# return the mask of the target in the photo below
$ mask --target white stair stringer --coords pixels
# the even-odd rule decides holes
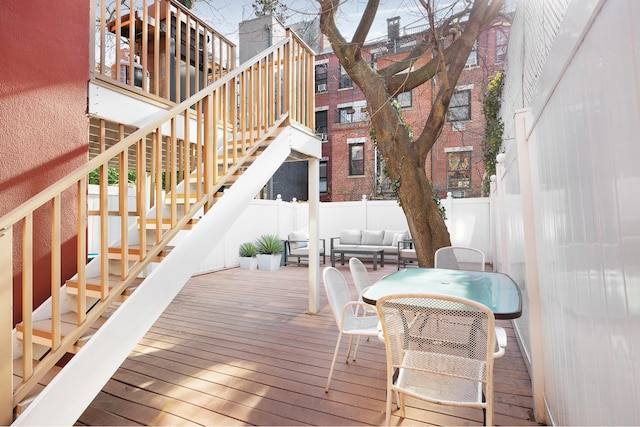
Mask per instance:
[[[247,207],[270,178],[291,153],[293,127],[289,126],[276,137],[265,150],[212,207],[161,263],[155,268],[136,290],[105,323],[15,421],[12,425],[73,425],[119,367],[144,335],[175,297],[210,252],[224,239],[226,230],[240,217],[239,213]]]

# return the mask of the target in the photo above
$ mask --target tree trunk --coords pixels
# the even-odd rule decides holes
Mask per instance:
[[[359,83],[364,92],[371,95],[367,97],[371,119],[371,125],[374,131],[378,148],[384,159],[389,179],[396,183],[398,200],[406,216],[420,267],[433,267],[435,250],[451,244],[448,230],[437,204],[433,197],[433,190],[427,177],[425,167],[426,157],[421,154],[420,147],[411,141],[410,135],[397,109],[389,102],[381,80],[371,79]],[[437,139],[439,131],[430,143],[430,147]]]

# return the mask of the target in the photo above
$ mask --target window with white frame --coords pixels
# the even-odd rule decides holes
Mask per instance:
[[[452,192],[471,188],[471,165],[472,147],[457,147],[450,149],[446,149],[446,162],[447,184],[447,190]]]
[[[365,174],[364,161],[364,138],[356,138],[352,139],[348,139],[349,157],[349,176],[362,176]]]
[[[508,38],[506,32],[505,34],[506,28],[500,28],[495,31],[496,37],[496,55],[495,59],[496,63],[504,61],[506,57],[508,42]]]
[[[325,194],[327,193],[327,161],[320,161],[319,166],[319,192]]]
[[[337,123],[349,123],[365,121],[369,118],[368,113],[366,107],[366,101],[356,101],[349,104],[338,104],[338,112]]]
[[[450,103],[448,113],[448,122],[463,121],[467,121],[471,119],[471,89],[466,89],[464,90],[458,90],[453,93]]]
[[[470,68],[475,67],[478,65],[477,46],[477,41],[475,41],[471,51],[467,59],[465,66],[466,68]]]
[[[316,93],[321,93],[327,91],[327,64],[317,64],[315,67],[315,73]]]
[[[342,66],[343,65],[339,64],[339,89],[352,88],[353,86],[352,80],[350,76],[348,75],[346,71]]]

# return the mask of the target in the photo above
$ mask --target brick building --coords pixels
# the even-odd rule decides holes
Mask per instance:
[[[316,83],[316,131],[324,138],[321,168],[321,201],[338,201],[359,200],[364,194],[369,198],[395,198],[385,177],[379,155],[369,134],[370,122],[363,93],[351,81],[331,50],[316,55],[315,75]],[[482,112],[483,93],[490,77],[500,70],[506,49],[509,28],[507,24],[490,29],[481,35],[456,86],[449,110],[449,118],[438,141],[427,158],[426,172],[433,184],[438,196],[442,198],[450,191],[454,197],[481,197],[484,171],[481,146],[484,130],[484,118]],[[363,55],[375,67],[383,67],[400,58],[414,45],[416,36],[425,31],[426,27],[400,29],[400,18],[388,19],[388,38],[370,43],[363,48]],[[416,133],[421,130],[431,108],[432,88],[429,83],[411,91],[398,95],[397,100],[402,109],[404,119]]]

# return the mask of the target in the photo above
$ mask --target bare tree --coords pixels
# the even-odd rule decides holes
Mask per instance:
[[[414,242],[419,264],[424,267],[433,266],[435,252],[438,248],[450,245],[450,238],[446,225],[432,196],[432,186],[426,175],[425,164],[427,155],[439,137],[446,119],[447,110],[457,81],[478,36],[492,25],[504,4],[504,0],[473,0],[447,1],[445,8],[438,9],[435,0],[419,0],[429,27],[425,37],[418,41],[413,49],[406,53],[403,57],[382,69],[373,69],[363,56],[362,49],[375,17],[380,0],[369,0],[351,41],[345,39],[336,24],[335,18],[339,7],[345,0],[317,0],[320,5],[320,30],[327,36],[340,63],[365,95],[378,148],[385,162],[389,178],[397,188],[397,197],[405,213]],[[401,114],[392,101],[399,94],[428,83],[433,83],[435,95],[423,128],[410,132],[404,124]]]

